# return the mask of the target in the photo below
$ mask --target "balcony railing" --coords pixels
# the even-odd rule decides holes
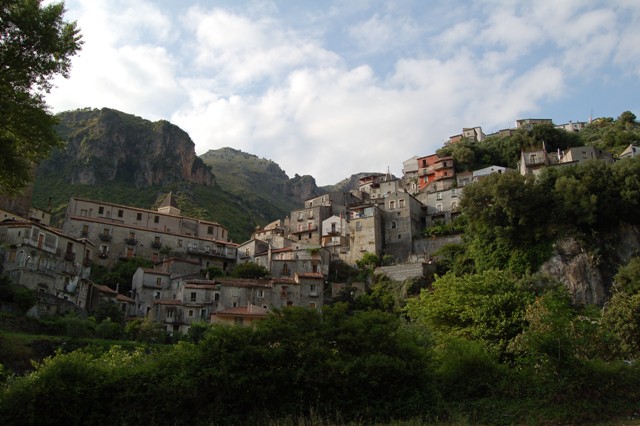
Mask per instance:
[[[99,239],[102,241],[106,242],[111,241],[112,237],[110,234],[106,234],[102,233],[104,234],[99,234]]]
[[[66,252],[64,256],[64,259],[67,261],[74,261],[76,257],[76,254],[72,252]]]
[[[103,259],[108,257],[108,253],[106,252],[100,252],[99,255],[100,258],[104,258]]]
[[[158,241],[154,241],[151,243],[151,247],[158,250],[162,248],[162,243]]]
[[[125,243],[128,245],[135,245],[139,242],[134,238],[125,238]]]

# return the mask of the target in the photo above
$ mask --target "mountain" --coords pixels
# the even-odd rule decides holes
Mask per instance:
[[[211,150],[200,157],[206,165],[215,171],[220,186],[249,202],[259,202],[259,200],[268,200],[270,204],[282,209],[288,214],[292,208],[298,208],[307,199],[321,195],[326,192],[318,187],[313,177],[296,175],[291,180],[279,165],[270,160],[260,158],[252,154],[247,153],[228,147],[216,150]]]
[[[200,157],[195,154],[195,146],[188,134],[178,127],[164,120],[154,122],[115,110],[105,108],[70,111],[59,114],[58,134],[65,143],[63,148],[56,150],[37,167],[33,201],[34,206],[52,211],[54,224],[60,224],[70,197],[75,196],[150,209],[155,209],[169,191],[173,191],[184,215],[215,221],[227,227],[232,240],[238,242],[246,240],[254,228],[284,217],[303,204],[304,200],[325,193],[311,176],[296,176],[290,179],[276,163],[230,148],[209,151]]]

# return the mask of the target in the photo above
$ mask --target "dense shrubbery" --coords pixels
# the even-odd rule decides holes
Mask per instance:
[[[0,398],[0,416],[6,425],[27,423],[78,424],[216,424],[263,422],[267,418],[283,418],[287,416],[310,416],[316,412],[329,421],[350,420],[383,421],[393,418],[434,417],[442,412],[441,397],[435,385],[431,343],[421,330],[405,323],[396,316],[376,311],[348,313],[345,305],[336,305],[325,312],[324,318],[315,312],[302,309],[287,309],[252,328],[212,326],[197,344],[182,342],[165,351],[148,353],[115,348],[100,354],[83,351],[58,355],[41,363],[36,371],[24,377],[10,379]]]

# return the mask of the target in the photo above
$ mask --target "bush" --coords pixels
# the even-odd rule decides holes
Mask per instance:
[[[123,332],[123,328],[119,323],[112,322],[110,318],[106,318],[99,324],[95,328],[95,332],[98,337],[104,339],[111,339],[113,340],[122,338]]]

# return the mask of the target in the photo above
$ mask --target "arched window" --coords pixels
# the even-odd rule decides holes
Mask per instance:
[[[397,223],[396,221],[392,221],[391,226],[392,229],[396,229],[397,227]]]

